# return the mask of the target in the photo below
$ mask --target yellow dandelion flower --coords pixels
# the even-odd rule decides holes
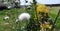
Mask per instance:
[[[37,13],[41,12],[48,13],[49,12],[48,7],[42,4],[38,4],[37,7]]]

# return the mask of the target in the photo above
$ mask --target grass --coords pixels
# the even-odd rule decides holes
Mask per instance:
[[[25,11],[24,7],[23,9],[13,9],[0,11],[0,31],[11,31],[16,29],[12,29],[12,27],[16,27],[16,23],[15,22],[17,18],[20,13],[25,12]],[[4,18],[7,14],[10,18],[6,20],[4,20]],[[7,23],[9,22],[11,24],[5,25],[3,24]]]
[[[18,26],[23,26],[21,22],[20,25],[15,23],[15,22],[18,17],[18,15],[24,12],[25,12],[27,11],[23,8],[19,9],[18,7],[17,9],[13,9],[0,11],[0,31],[18,31],[16,30],[20,27]],[[60,7],[51,7],[50,10],[50,15],[53,21],[54,21],[55,18],[60,8]],[[60,31],[60,16],[59,16],[56,23],[56,29],[59,31]],[[10,18],[6,20],[4,20],[4,18],[7,14]],[[10,24],[5,25],[3,24],[8,23]]]
[[[58,12],[60,8],[60,7],[53,7],[49,10],[51,10],[50,13],[52,19],[54,22],[55,17],[56,17]],[[60,31],[60,14],[59,16],[56,23],[56,27],[57,31]]]

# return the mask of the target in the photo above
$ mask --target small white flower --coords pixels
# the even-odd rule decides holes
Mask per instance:
[[[5,20],[10,18],[8,17],[10,16],[5,16],[4,18]]]
[[[8,6],[8,9],[12,8],[10,7],[12,6]]]

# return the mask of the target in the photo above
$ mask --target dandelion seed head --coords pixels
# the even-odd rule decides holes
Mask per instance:
[[[28,13],[23,13],[19,15],[18,19],[22,21],[22,20],[26,19],[29,20],[30,18],[30,14]]]

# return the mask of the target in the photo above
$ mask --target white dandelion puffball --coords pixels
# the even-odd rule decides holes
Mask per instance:
[[[5,16],[4,19],[9,19],[9,16]]]
[[[19,15],[18,19],[22,21],[22,20],[26,19],[29,20],[30,18],[30,14],[28,13],[23,13]]]

